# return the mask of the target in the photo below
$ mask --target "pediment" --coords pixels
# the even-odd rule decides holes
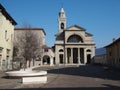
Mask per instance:
[[[66,30],[77,30],[84,31],[86,30],[82,27],[75,25],[72,26],[67,28]]]
[[[86,32],[85,35],[88,36],[94,36],[91,34]]]

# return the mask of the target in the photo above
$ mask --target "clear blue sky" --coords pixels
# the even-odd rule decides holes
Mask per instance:
[[[15,19],[18,24],[16,27],[22,27],[23,25],[23,23],[27,23],[31,25],[33,26],[31,27],[37,27],[44,28],[45,31],[47,35],[46,36],[46,44],[50,46],[53,46],[55,41],[55,36],[54,36],[58,31],[58,22],[57,20],[58,16],[58,12],[59,12],[61,7],[63,6],[67,16],[67,27],[68,27],[75,24],[85,28],[87,31],[88,32],[94,35],[93,38],[96,44],[96,46],[97,48],[102,47],[111,43],[113,38],[119,38],[120,36],[120,0],[0,0],[0,3],[4,6],[11,16]]]

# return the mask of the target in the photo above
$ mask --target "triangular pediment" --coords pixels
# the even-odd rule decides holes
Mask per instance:
[[[65,30],[77,30],[84,31],[86,30],[82,27],[75,25],[69,27]]]
[[[91,34],[86,32],[86,34],[85,32],[86,36],[94,36]]]

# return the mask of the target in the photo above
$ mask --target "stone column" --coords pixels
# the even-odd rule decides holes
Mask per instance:
[[[59,56],[60,54],[58,50],[59,47],[55,46],[55,63],[58,67],[60,63],[60,59]],[[65,59],[64,58],[64,60],[65,60]]]
[[[78,48],[78,64],[80,64],[80,48]]]
[[[53,57],[51,55],[50,60],[50,66],[53,66]]]
[[[68,58],[67,53],[67,48],[65,48],[65,64],[67,64],[67,56]]]
[[[73,48],[71,48],[71,53],[70,64],[73,64]]]
[[[91,54],[92,53],[91,57],[93,58],[95,55],[95,46],[94,48],[93,46],[92,50]]]

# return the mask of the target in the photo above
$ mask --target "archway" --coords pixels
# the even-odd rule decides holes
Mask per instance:
[[[87,57],[87,64],[90,64],[91,62],[91,54],[88,54]]]
[[[47,55],[46,54],[43,58],[43,64],[51,65],[50,64],[50,57]]]
[[[87,51],[87,64],[90,64],[91,62],[91,50],[89,48]]]

